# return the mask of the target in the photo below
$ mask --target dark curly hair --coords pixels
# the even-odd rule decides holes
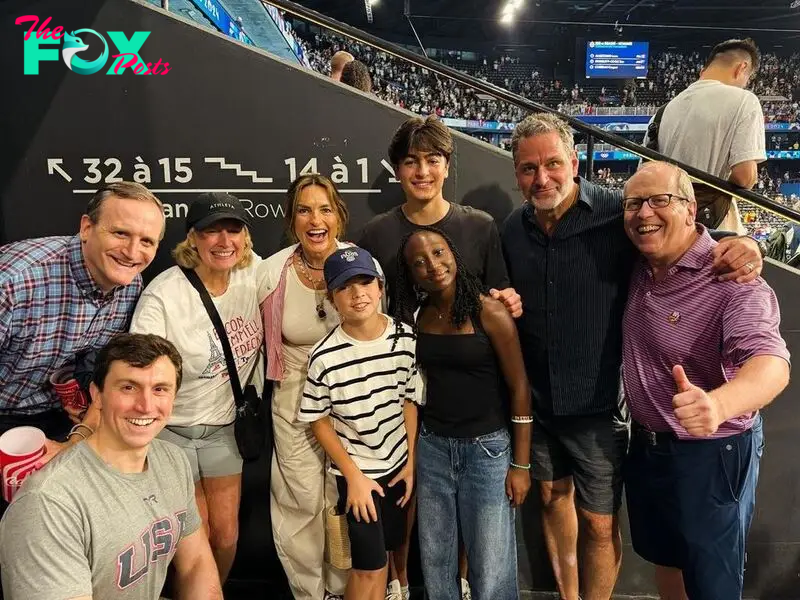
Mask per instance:
[[[442,230],[429,226],[419,226],[416,230],[404,236],[397,254],[397,279],[395,283],[393,309],[394,315],[401,320],[416,327],[413,316],[416,309],[425,307],[429,299],[424,292],[418,294],[413,281],[413,277],[404,255],[406,247],[411,237],[423,231],[434,233],[441,236],[450,248],[456,264],[456,283],[455,298],[448,321],[457,328],[461,327],[470,319],[474,321],[479,318],[481,307],[481,295],[485,293],[485,287],[477,276],[468,269],[452,240]]]
[[[176,374],[176,382],[175,393],[180,387],[183,376],[183,365],[181,355],[171,342],[157,335],[151,334],[122,333],[115,336],[102,348],[98,351],[95,361],[92,382],[102,391],[113,361],[120,361],[132,367],[139,368],[147,368],[162,356],[166,356],[174,366]]]

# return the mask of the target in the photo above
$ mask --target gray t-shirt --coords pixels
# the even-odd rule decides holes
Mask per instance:
[[[721,83],[716,80],[699,80],[689,86],[668,103],[664,111],[658,134],[658,147],[663,154],[723,179],[728,179],[734,166],[745,161],[766,161],[764,116],[759,99],[750,91]],[[746,234],[734,201],[725,219],[718,229]]]
[[[194,500],[194,486],[188,461],[182,450],[171,444],[157,439],[152,441],[147,454],[147,467],[143,473],[122,473],[108,465],[84,442],[62,453],[28,479],[0,522],[0,562],[5,600],[59,600],[89,595],[98,600],[112,598],[120,600],[157,600],[179,541],[197,530],[202,523]]]

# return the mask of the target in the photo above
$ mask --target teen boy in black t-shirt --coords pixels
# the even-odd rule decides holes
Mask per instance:
[[[422,225],[433,226],[443,231],[452,239],[468,268],[481,279],[488,289],[499,290],[494,296],[503,301],[513,316],[521,315],[521,302],[515,291],[510,288],[497,227],[489,214],[469,206],[453,204],[444,199],[442,190],[449,173],[449,162],[454,148],[449,129],[432,115],[426,119],[415,117],[408,120],[397,130],[389,146],[389,157],[405,195],[403,204],[375,217],[364,227],[357,245],[367,250],[377,259],[384,271],[389,289],[390,307],[393,296],[391,288],[397,274],[396,257],[401,239]]]

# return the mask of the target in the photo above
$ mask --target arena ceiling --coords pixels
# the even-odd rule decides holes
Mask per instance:
[[[422,40],[432,37],[471,39],[482,43],[493,42],[499,45],[526,45],[553,48],[553,38],[597,36],[606,38],[645,39],[662,44],[709,43],[733,37],[753,36],[762,46],[780,46],[785,43],[793,47],[800,47],[800,7],[791,8],[792,0],[525,0],[516,22],[510,26],[500,24],[499,17],[505,0],[372,0],[373,23],[367,22],[364,0],[297,0],[302,4],[339,20],[395,41],[402,37],[414,38],[406,15],[406,11]]]

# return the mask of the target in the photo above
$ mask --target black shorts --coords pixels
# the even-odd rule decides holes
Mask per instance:
[[[629,421],[621,411],[615,410],[593,415],[581,416],[544,416],[534,412],[532,439],[532,478],[541,481],[555,481],[572,476],[575,488],[576,505],[588,511],[600,514],[615,514],[621,505],[623,484],[622,469],[629,442]]]
[[[402,468],[403,464],[396,471],[375,480],[384,489],[384,498],[373,491],[372,496],[375,506],[378,520],[367,523],[363,521],[357,522],[351,510],[347,514],[347,518],[353,569],[368,571],[379,570],[387,565],[387,552],[396,550],[405,541],[405,531],[406,507],[401,507],[397,504],[405,493],[405,483],[401,481],[388,488],[388,484]],[[340,513],[344,511],[347,498],[347,480],[343,477],[337,475],[336,479],[339,498],[337,508]]]

